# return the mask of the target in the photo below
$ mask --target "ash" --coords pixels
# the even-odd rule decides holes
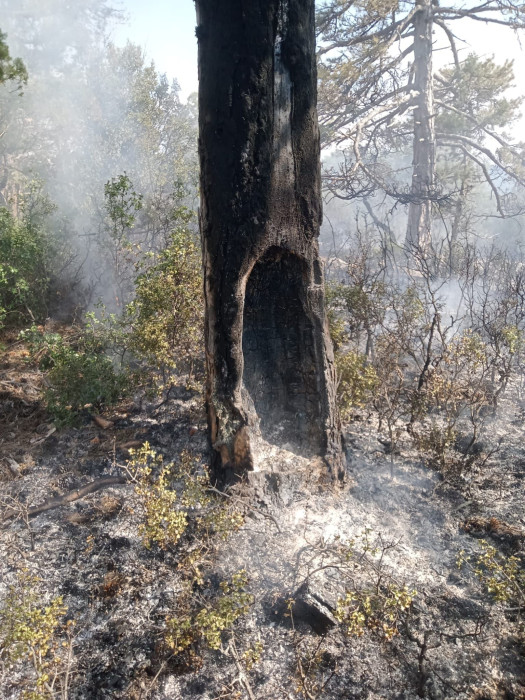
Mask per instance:
[[[82,428],[53,432],[29,423],[0,439],[4,513],[17,502],[18,516],[3,522],[0,541],[1,597],[5,596],[22,565],[42,579],[44,602],[60,594],[75,625],[69,698],[214,699],[284,700],[290,698],[525,698],[525,642],[519,606],[495,602],[469,567],[457,567],[458,553],[477,554],[481,537],[506,556],[523,557],[525,534],[523,417],[502,415],[493,422],[494,440],[503,435],[503,447],[467,483],[452,486],[421,464],[406,443],[394,457],[387,454],[373,421],[364,416],[347,430],[349,472],[346,490],[331,490],[324,482],[322,464],[262,443],[258,471],[228,493],[244,510],[244,525],[202,558],[202,582],[194,589],[203,601],[214,597],[220,581],[245,568],[254,603],[223,637],[222,649],[212,650],[201,644],[192,657],[168,654],[163,644],[166,617],[173,613],[183,588],[180,550],[145,549],[138,533],[138,515],[133,509],[133,485],[117,485],[28,519],[23,513],[54,495],[76,489],[94,479],[115,474],[129,441],[149,442],[167,461],[187,449],[204,461],[208,459],[205,417],[200,396],[181,387],[176,397],[160,407],[137,403],[110,417],[112,426],[105,431],[89,421]],[[337,620],[337,603],[348,590],[382,592],[388,587],[415,592],[411,606],[399,614],[391,639],[365,624],[358,635],[349,635],[347,623]],[[17,699],[27,687],[27,673],[3,660],[0,697]],[[260,649],[253,664],[244,663],[250,650]],[[299,601],[307,587],[308,601]],[[13,459],[20,471],[8,468]]]

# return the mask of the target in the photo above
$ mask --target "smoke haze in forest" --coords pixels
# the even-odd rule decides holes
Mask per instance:
[[[30,76],[21,98],[5,85],[1,97],[2,138],[0,149],[2,164],[1,195],[15,213],[23,208],[29,190],[51,209],[52,228],[72,245],[72,257],[87,285],[92,287],[92,302],[101,294],[106,302],[118,297],[121,305],[123,289],[117,294],[115,267],[130,268],[137,260],[131,248],[140,244],[143,253],[164,248],[174,210],[184,201],[194,206],[196,181],[196,105],[181,100],[178,83],[161,74],[141,46],[127,42],[118,47],[111,42],[111,35],[124,19],[124,14],[104,0],[83,0],[71,6],[51,0],[44,2],[3,0],[3,24],[11,54],[23,58]],[[113,197],[130,209],[128,221],[110,221],[106,184],[125,175]],[[133,208],[133,194],[141,197],[140,208]]]

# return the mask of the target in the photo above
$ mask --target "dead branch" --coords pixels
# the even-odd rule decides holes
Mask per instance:
[[[241,665],[235,645],[233,639],[232,639],[229,646],[229,650],[234,660],[238,670],[239,675],[239,679],[244,686],[249,696],[250,700],[256,700],[252,690],[251,686],[245,673]]]
[[[27,517],[30,518],[82,498],[91,493],[110,486],[128,483],[126,478],[121,476],[111,476],[98,479],[80,488],[48,500],[40,505],[27,510]],[[2,522],[6,522],[14,517],[18,514],[18,510],[14,509],[2,518]]]
[[[451,50],[453,55],[454,63],[457,69],[458,69],[460,65],[458,53],[455,41],[455,37],[451,30],[447,27],[445,23],[434,17],[434,23],[442,29],[446,35],[450,45]]]
[[[495,197],[497,210],[502,218],[505,218],[505,214],[499,192],[491,177],[489,172],[484,162],[476,156],[464,146],[460,144],[452,142],[448,143],[443,139],[443,145],[458,148],[470,159],[478,165],[482,171],[486,181],[490,187]]]

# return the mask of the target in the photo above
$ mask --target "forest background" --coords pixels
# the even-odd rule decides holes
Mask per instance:
[[[328,310],[338,372],[339,405],[346,432],[367,425],[382,446],[392,473],[407,454],[470,500],[478,485],[493,478],[508,436],[500,430],[494,438],[496,420],[522,425],[525,400],[525,263],[523,247],[525,159],[521,92],[524,63],[518,44],[525,22],[522,7],[498,0],[467,6],[401,2],[328,0],[318,7],[319,97],[325,213],[320,245],[325,262]],[[2,449],[9,461],[27,410],[39,416],[35,429],[70,435],[104,424],[103,414],[128,401],[126,413],[161,412],[182,386],[196,396],[202,420],[203,311],[198,212],[197,114],[193,3],[158,3],[160,16],[144,15],[139,2],[124,5],[137,19],[128,30],[121,8],[105,0],[0,0],[0,352],[32,371],[38,394],[32,403],[13,396],[10,359],[5,360],[1,399]],[[192,501],[176,495],[200,483],[205,469],[181,450],[179,471],[162,471],[146,448],[115,478],[116,460],[105,466],[111,479],[130,477],[144,506],[141,527],[156,557],[168,550],[176,562],[185,562],[181,543],[195,525]],[[523,559],[491,548],[478,567],[480,581],[514,609],[522,612],[525,586]],[[367,613],[366,596],[339,606],[339,616],[353,633],[384,628],[394,637],[411,603],[406,597]],[[182,642],[172,630],[170,654],[197,648],[207,636],[189,623]],[[243,519],[229,517],[207,526],[216,535],[236,528]],[[434,23],[426,37],[414,23],[431,11]],[[188,576],[191,590],[204,586],[197,563]],[[426,48],[418,65],[412,59],[420,36]],[[519,497],[505,517],[519,519]],[[395,626],[380,616],[394,606]],[[223,630],[238,619],[227,610]],[[191,596],[182,602],[195,612],[197,603]],[[24,472],[15,473],[5,472],[15,485]],[[242,591],[239,617],[249,606]],[[522,626],[511,632],[523,644]],[[185,434],[199,432],[192,422]]]

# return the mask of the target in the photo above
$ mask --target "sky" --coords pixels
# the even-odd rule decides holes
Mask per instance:
[[[198,89],[197,67],[197,42],[195,34],[195,9],[193,0],[122,0],[119,4],[128,17],[128,23],[114,28],[113,39],[117,45],[122,46],[129,40],[141,46],[145,51],[146,57],[154,60],[158,71],[167,75],[169,79],[177,79],[181,89],[181,98],[185,99]]]
[[[120,5],[128,17],[128,22],[114,29],[113,38],[118,45],[124,45],[128,39],[142,47],[145,51],[147,57],[153,60],[159,72],[166,73],[169,79],[177,79],[181,89],[181,98],[185,99],[198,89],[197,67],[197,41],[195,35],[195,10],[193,0],[121,0]],[[454,23],[453,28],[458,35],[466,39],[467,43],[457,42],[461,57],[474,50],[483,57],[495,56],[497,63],[509,58],[515,60],[516,94],[525,94],[525,31],[521,33],[523,50],[520,45],[519,37],[506,28],[477,22],[460,20]],[[445,56],[445,52],[435,52],[435,66],[440,66],[440,54]]]

